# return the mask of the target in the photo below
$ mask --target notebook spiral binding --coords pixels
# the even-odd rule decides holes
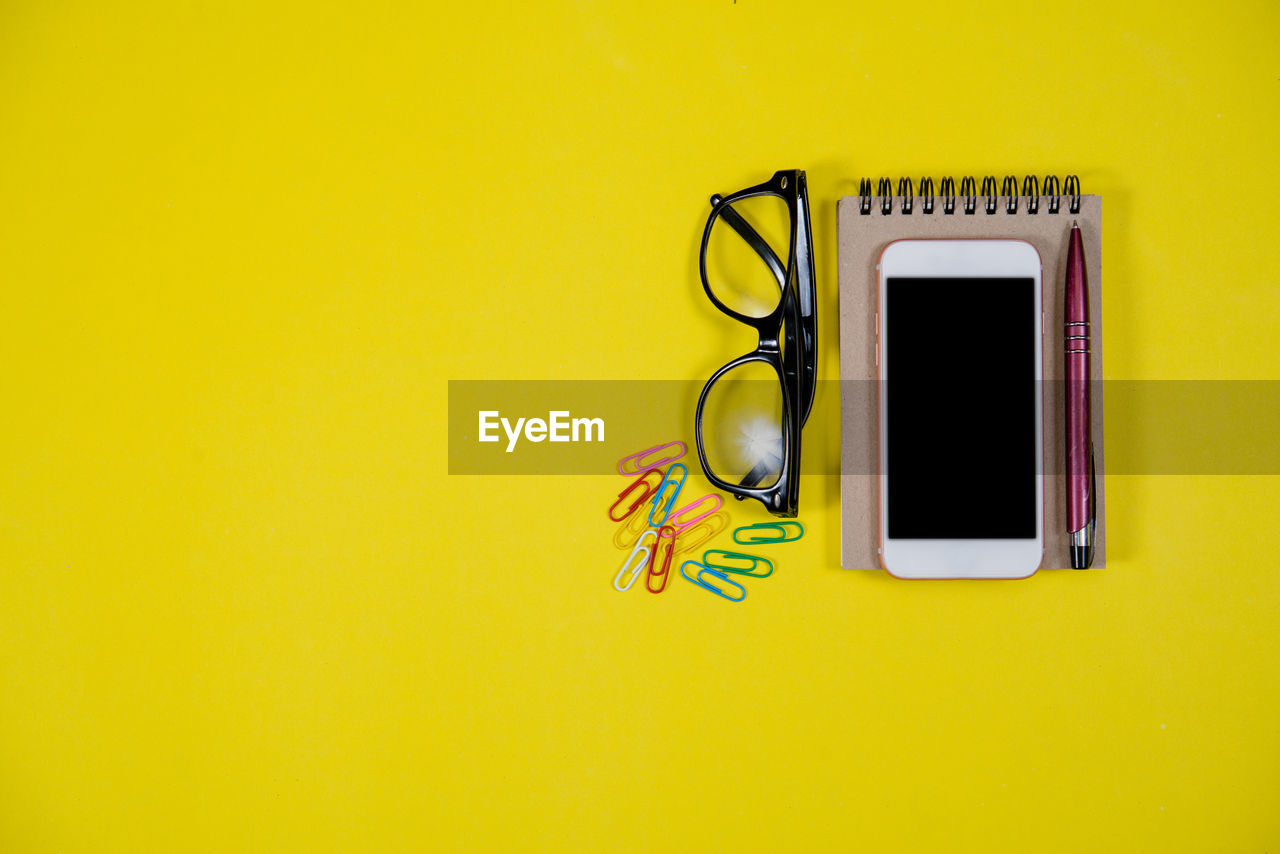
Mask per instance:
[[[973,176],[962,177],[958,194],[953,177],[941,178],[935,197],[933,179],[926,176],[920,179],[920,213],[932,215],[939,201],[943,215],[953,215],[956,211],[957,198],[961,199],[963,214],[972,215],[977,211],[979,195],[986,198],[982,208],[987,215],[996,214],[1001,196],[1006,199],[1006,213],[1017,214],[1020,199],[1025,199],[1027,214],[1035,215],[1039,213],[1041,199],[1046,198],[1048,214],[1060,214],[1064,195],[1068,200],[1067,212],[1078,214],[1080,210],[1081,190],[1077,175],[1067,175],[1060,184],[1058,176],[1046,175],[1042,183],[1033,175],[1028,175],[1021,181],[1021,193],[1017,193],[1019,181],[1015,175],[1005,175],[997,193],[997,182],[993,176],[984,176],[980,191]],[[902,178],[898,180],[896,197],[900,202],[900,214],[913,214],[916,198],[911,178]],[[891,215],[895,198],[892,179],[879,178],[874,196],[879,198],[879,210],[882,215]],[[872,179],[862,178],[859,184],[859,214],[871,215],[873,207]]]

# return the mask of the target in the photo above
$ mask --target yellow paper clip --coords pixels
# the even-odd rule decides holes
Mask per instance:
[[[613,540],[615,547],[624,550],[631,548],[643,532],[649,528],[647,514],[642,511],[631,515],[616,531]]]
[[[731,521],[725,512],[717,512],[680,532],[679,547],[674,554],[679,555],[703,545],[726,529]]]

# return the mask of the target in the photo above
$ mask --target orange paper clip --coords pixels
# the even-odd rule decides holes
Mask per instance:
[[[722,501],[719,495],[713,493],[705,495],[678,510],[672,511],[666,520],[666,524],[671,525],[678,531],[687,528],[708,517],[720,509],[722,505]],[[691,518],[683,518],[703,504],[709,501],[712,505],[699,515]]]
[[[680,441],[674,441],[668,443],[652,447],[623,458],[618,464],[618,472],[622,475],[633,475],[647,472],[665,465],[679,459],[686,454],[686,445]],[[678,447],[678,453],[673,453],[650,461],[644,458],[668,449]],[[632,467],[628,470],[627,463],[634,461]]]
[[[619,494],[617,499],[607,512],[608,518],[613,521],[618,522],[623,521],[633,514],[652,494],[654,490],[661,484],[662,480],[661,472],[649,470],[633,481]],[[614,512],[630,493],[642,486],[645,491],[619,516],[615,516]],[[658,484],[649,484],[650,475],[658,476]]]
[[[679,555],[701,546],[722,532],[729,526],[730,522],[728,515],[722,511],[711,515],[699,522],[686,528],[680,532],[680,545],[675,553]]]

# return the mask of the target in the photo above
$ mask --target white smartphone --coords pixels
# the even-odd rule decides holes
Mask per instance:
[[[1023,578],[1032,575],[1042,563],[1044,502],[1042,417],[1043,326],[1041,258],[1033,245],[1021,240],[900,240],[887,245],[878,264],[877,359],[879,376],[880,484],[880,556],[885,570],[899,578]]]

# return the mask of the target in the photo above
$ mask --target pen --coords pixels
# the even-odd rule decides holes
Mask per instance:
[[[1090,329],[1087,278],[1082,237],[1078,224],[1073,222],[1067,256],[1064,323],[1064,345],[1066,440],[1067,531],[1070,536],[1070,560],[1072,569],[1086,569],[1091,566],[1094,555],[1095,512],[1093,447],[1091,438],[1090,385]]]

